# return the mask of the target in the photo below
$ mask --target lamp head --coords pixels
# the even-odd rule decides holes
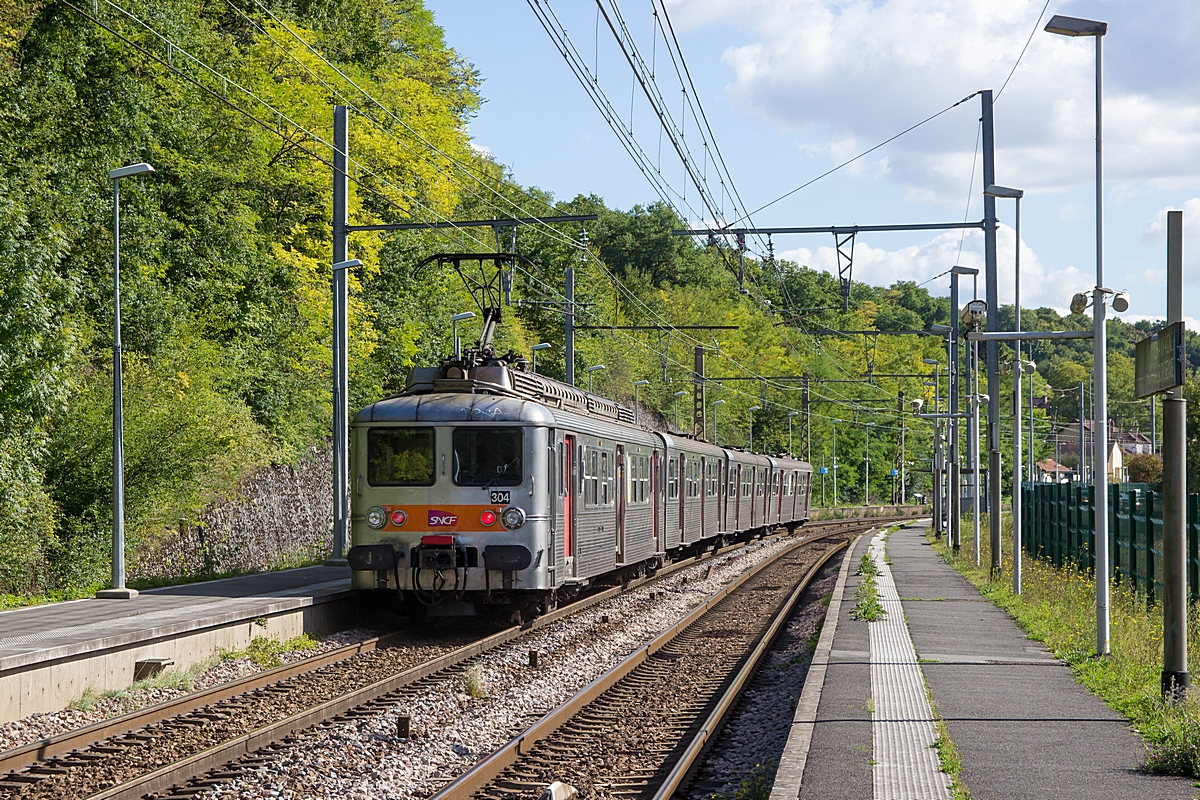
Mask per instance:
[[[600,364],[602,365],[594,365],[586,368],[585,371],[589,373],[597,371],[606,369],[606,365]]]
[[[1107,31],[1107,23],[1079,18],[1060,15],[1054,15],[1043,29],[1048,32],[1072,37],[1085,36],[1104,36]]]
[[[1115,312],[1124,312],[1128,310],[1129,306],[1129,294],[1125,291],[1119,291],[1114,296],[1112,302],[1112,307]]]
[[[648,380],[641,380],[634,382],[633,386],[638,387],[647,385],[651,382]]]
[[[452,315],[449,319],[453,322],[456,322],[474,318],[476,316],[474,312],[468,311]]]
[[[726,404],[726,400],[717,400],[713,402],[714,407],[717,406]],[[682,394],[686,394],[686,392],[680,392],[682,393],[677,393],[677,396]]]
[[[998,198],[1021,199],[1024,193],[1023,190],[1019,189],[992,184],[986,187],[984,195]]]
[[[1085,292],[1079,292],[1074,295],[1070,304],[1070,309],[1073,314],[1081,314],[1090,304],[1090,298]]]
[[[950,271],[952,275],[960,275],[973,276],[978,275],[979,270],[975,268],[961,266],[955,265]]]
[[[113,180],[154,172],[154,168],[148,163],[142,162],[115,169],[109,171],[108,177]]]
[[[787,416],[790,418],[793,417],[797,416],[801,413],[800,412],[792,411],[794,412],[789,412]]]
[[[923,358],[922,362],[927,365],[936,366],[940,365],[940,363],[937,359],[929,358]]]
[[[684,396],[688,393],[681,390],[674,393],[674,397],[678,398]],[[715,402],[714,405],[723,403],[726,401],[720,400]]]
[[[362,266],[364,264],[358,259],[352,259],[336,263],[332,267],[333,271],[343,270]],[[474,316],[473,312],[470,316]]]
[[[531,351],[539,351],[548,349],[552,347],[551,343],[542,342],[531,347]]]
[[[757,410],[761,410],[761,406],[751,406],[748,410],[752,412]]]
[[[934,324],[930,326],[930,330],[936,333],[948,333],[952,330],[950,326],[941,324]]]

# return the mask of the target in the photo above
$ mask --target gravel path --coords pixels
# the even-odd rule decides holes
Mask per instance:
[[[268,765],[256,768],[250,775],[212,789],[201,797],[246,800],[261,798],[333,798],[355,800],[427,797],[664,630],[717,590],[791,542],[785,539],[760,543],[682,571],[659,583],[632,591],[503,646],[474,660],[470,668],[486,691],[486,696],[471,697],[463,671],[415,684],[393,711],[366,718],[328,723],[302,737]],[[412,737],[398,739],[395,729],[397,715],[411,716]],[[529,650],[539,651],[539,669],[529,668]]]
[[[104,693],[87,704],[86,710],[68,709],[56,712],[35,714],[0,725],[0,752],[12,749],[97,722],[218,686],[268,669],[246,657],[219,660],[207,669],[188,679],[180,679],[180,686],[145,686],[118,693]],[[280,653],[278,657],[282,663],[292,663],[349,644],[361,642],[379,635],[379,630],[353,629],[319,639],[313,649]]]

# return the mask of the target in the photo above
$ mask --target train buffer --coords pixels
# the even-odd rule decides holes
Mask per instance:
[[[1127,797],[1192,798],[1197,792],[1190,779],[1153,775],[1137,770],[1145,748],[1126,720],[1072,678],[1071,669],[1025,635],[1008,615],[981,597],[977,590],[939,557],[926,540],[927,520],[883,537],[873,533],[860,537],[844,564],[775,775],[770,800],[861,800],[949,800],[954,797],[949,776],[941,770],[936,742],[940,732],[934,713],[956,747],[962,767],[957,777],[974,797],[1049,798],[1068,800]],[[860,559],[872,550],[880,573],[876,579],[882,618],[868,623],[853,617]]]

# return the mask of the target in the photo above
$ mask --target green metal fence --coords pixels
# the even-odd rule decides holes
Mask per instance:
[[[1072,564],[1083,570],[1094,571],[1094,534],[1093,487],[1089,484],[1070,483],[1066,484],[1023,483],[1022,546],[1030,556],[1047,559],[1057,566]],[[1109,484],[1109,547],[1111,576],[1114,581],[1127,584],[1154,601],[1162,589],[1162,496],[1145,484]],[[1187,571],[1189,594],[1192,599],[1200,599],[1200,495],[1190,494],[1187,501]]]

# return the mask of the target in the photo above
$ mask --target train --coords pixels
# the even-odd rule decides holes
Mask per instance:
[[[351,545],[348,555],[354,589],[381,594],[416,616],[470,616],[493,611],[527,621],[597,584],[611,584],[651,573],[676,559],[783,526],[791,530],[809,520],[812,467],[804,461],[734,449],[638,424],[633,409],[531,371],[528,361],[511,353],[499,358],[486,349],[453,355],[436,367],[415,367],[398,395],[372,403],[356,413],[350,425]]]

